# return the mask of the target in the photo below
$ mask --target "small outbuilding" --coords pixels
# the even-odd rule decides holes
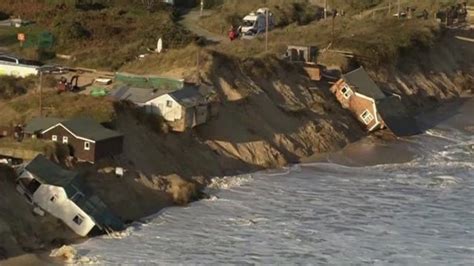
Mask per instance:
[[[401,102],[401,97],[394,94],[390,95],[386,95],[370,77],[363,67],[359,68],[341,76],[343,77],[331,87],[331,91],[343,107],[351,111],[355,118],[370,132],[380,129],[389,128],[396,136],[406,136],[418,134],[421,132],[414,118],[408,115],[406,109]]]
[[[40,138],[66,144],[71,148],[73,154],[77,159],[94,163],[99,160],[104,158],[111,157],[121,154],[123,150],[123,135],[118,132],[105,128],[101,124],[90,118],[77,118],[57,123],[39,132]]]
[[[77,173],[65,169],[47,159],[43,155],[39,155],[33,160],[25,166],[17,168],[17,190],[26,197],[29,203],[39,207],[46,212],[61,220],[72,230],[77,234],[81,236],[86,236],[96,229],[103,232],[118,231],[123,230],[125,226],[121,220],[111,213],[111,212],[100,198],[92,193],[84,186],[79,181]]]
[[[122,101],[129,101],[138,106],[143,107],[146,112],[162,116],[169,125],[173,131],[182,132],[208,122],[212,112],[209,98],[211,94],[211,90],[204,91],[201,87],[193,85],[185,85],[183,88],[171,91],[165,90],[135,88],[127,86],[122,86],[118,88],[111,93],[111,97],[115,100]]]
[[[319,65],[317,65],[318,49],[316,46],[305,46],[289,45],[286,52],[285,57],[289,62],[296,64],[301,64],[303,68],[306,72],[312,81],[321,81],[321,69]]]

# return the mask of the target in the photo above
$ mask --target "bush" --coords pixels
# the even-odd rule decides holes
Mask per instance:
[[[0,12],[0,20],[5,20],[9,18],[10,16],[8,14],[1,11]]]
[[[8,76],[1,76],[0,79],[0,99],[10,99],[17,96],[24,94],[30,89],[34,87],[35,83],[34,77],[23,78],[19,78]]]
[[[370,8],[375,6],[381,3],[383,1],[381,0],[348,0],[350,7],[355,9],[358,10],[362,10]]]
[[[72,42],[76,40],[80,40],[87,39],[91,37],[91,32],[81,24],[81,22],[76,21],[72,21],[70,22],[58,23],[55,27],[56,35],[60,36],[60,40],[64,43],[65,42]]]

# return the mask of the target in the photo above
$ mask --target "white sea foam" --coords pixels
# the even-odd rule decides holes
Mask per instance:
[[[474,242],[474,210],[474,165],[473,154],[467,147],[473,143],[473,137],[456,131],[451,132],[446,129],[429,131],[427,135],[410,139],[414,144],[423,147],[415,160],[408,163],[392,164],[364,167],[351,167],[328,163],[320,163],[290,167],[286,169],[232,177],[214,178],[209,186],[212,191],[210,199],[194,203],[188,208],[170,208],[150,218],[148,226],[132,226],[125,238],[119,239],[96,238],[76,246],[78,252],[85,251],[84,256],[98,258],[101,265],[218,265],[223,264],[292,265],[296,264],[311,265],[350,265],[354,264],[401,265],[471,265]]]
[[[208,186],[209,188],[214,189],[229,189],[239,187],[243,185],[244,184],[248,183],[252,180],[252,176],[250,175],[243,175],[239,176],[235,176],[217,177],[212,179],[210,184]]]

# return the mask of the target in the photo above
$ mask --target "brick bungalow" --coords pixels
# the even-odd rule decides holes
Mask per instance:
[[[95,162],[103,158],[110,157],[121,154],[123,147],[123,135],[115,131],[105,128],[94,120],[89,118],[76,118],[71,120],[60,122],[40,132],[41,138],[50,140],[66,144],[72,149],[72,153],[77,159],[94,163]]]
[[[346,109],[350,110],[356,119],[370,132],[380,129],[389,128],[396,136],[407,136],[419,134],[420,131],[414,118],[409,115],[401,102],[401,96],[393,94],[387,96],[370,77],[363,67],[361,67],[353,71],[343,75],[341,79],[334,84],[330,89],[342,106]]]

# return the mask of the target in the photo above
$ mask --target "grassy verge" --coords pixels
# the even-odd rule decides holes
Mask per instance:
[[[66,118],[72,118],[80,116],[91,117],[100,122],[107,122],[114,119],[115,115],[113,104],[104,98],[97,98],[90,96],[64,93],[59,95],[54,92],[46,92],[43,96],[43,111],[44,115],[48,116]],[[29,93],[29,94],[16,98],[5,103],[6,107],[3,108],[9,108],[8,116],[3,117],[2,113],[0,113],[0,119],[6,124],[13,122],[26,122],[39,114],[39,95],[34,93]]]
[[[16,37],[17,32],[26,31],[27,38],[45,31],[53,34],[55,39],[53,48],[47,48],[48,52],[55,52],[74,56],[77,60],[67,63],[93,68],[116,70],[126,63],[135,60],[139,54],[146,52],[149,47],[156,47],[158,38],[163,38],[165,48],[181,48],[194,41],[194,36],[177,24],[174,9],[160,4],[152,10],[145,8],[142,4],[125,1],[107,1],[105,5],[84,8],[73,4],[61,4],[65,1],[40,1],[27,0],[23,1],[0,1],[0,10],[12,15],[20,15],[26,19],[36,21],[36,24],[18,29],[6,27],[0,30],[0,46],[5,46],[22,55],[30,57],[36,52],[38,47],[20,50]]]
[[[251,12],[255,12],[258,8],[265,7],[270,8],[275,18],[276,27],[283,27],[295,22],[300,25],[308,23],[316,19],[318,15],[318,11],[317,7],[310,4],[307,1],[301,0],[229,0],[213,7],[215,11],[212,15],[202,18],[199,22],[200,26],[212,32],[221,34],[225,34],[231,25],[239,25],[243,17]]]
[[[429,47],[433,42],[440,28],[435,21],[413,20],[379,19],[353,20],[349,18],[336,18],[334,26],[334,36],[331,21],[323,21],[304,26],[292,25],[286,28],[272,31],[269,38],[269,53],[282,54],[286,51],[287,45],[316,45],[322,50],[332,43],[331,48],[336,49],[352,51],[367,64],[371,65],[388,64],[396,63],[401,53],[405,50],[416,47]],[[265,39],[261,37],[250,41],[242,40],[234,42],[230,45],[219,45],[215,49],[220,52],[242,59],[250,57],[260,57],[265,55]]]
[[[13,139],[9,138],[0,138],[0,147],[3,148],[17,150],[25,150],[37,152],[47,152],[54,151],[55,147],[54,143],[37,139],[33,139],[29,138],[25,139],[21,142],[14,141]]]

